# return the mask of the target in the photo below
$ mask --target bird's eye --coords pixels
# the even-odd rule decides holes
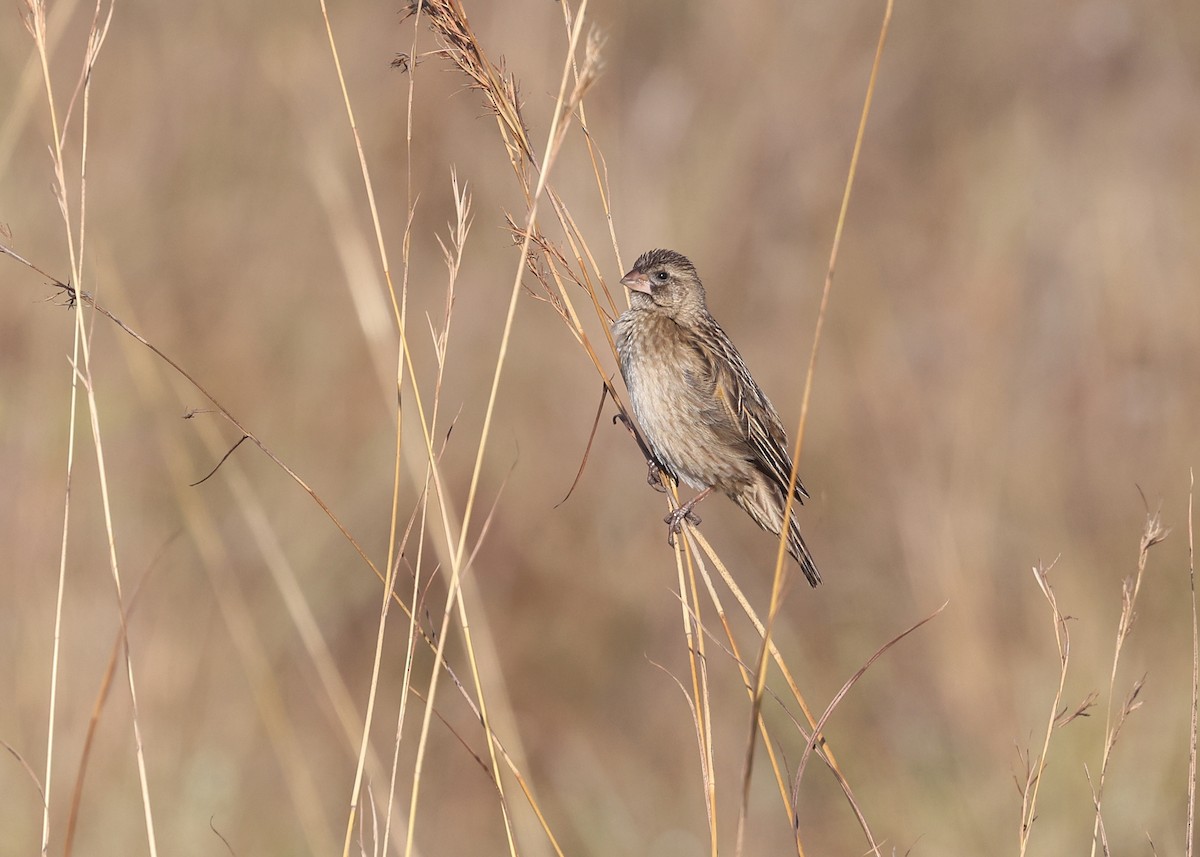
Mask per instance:
[[[669,274],[664,270],[659,270],[655,275],[656,279],[662,282],[666,282],[669,278]]]

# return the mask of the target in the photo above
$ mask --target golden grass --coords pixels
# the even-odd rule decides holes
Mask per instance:
[[[1175,426],[1194,424],[1196,403],[1169,404],[1194,331],[1195,295],[1175,295],[1171,317],[1122,297],[1122,264],[1096,268],[1115,313],[1110,338],[1080,344],[1096,372],[1078,380],[1081,415],[1032,409],[1074,376],[1025,361],[1027,322],[1082,336],[1049,295],[1021,289],[1023,238],[1045,253],[1074,239],[1022,232],[1012,184],[961,137],[928,164],[901,109],[927,48],[911,32],[870,61],[865,19],[830,17],[844,55],[784,50],[789,33],[818,31],[800,10],[730,18],[696,10],[660,23],[633,6],[596,27],[587,2],[526,9],[512,50],[514,18],[450,0],[424,1],[402,25],[380,33],[379,12],[320,6],[322,30],[252,12],[237,20],[264,33],[255,68],[216,94],[205,115],[144,159],[121,209],[112,206],[121,102],[142,86],[106,39],[121,38],[125,9],[108,3],[58,22],[30,0],[31,61],[45,85],[44,133],[16,110],[0,130],[14,148],[0,188],[5,195],[35,169],[38,134],[48,133],[58,226],[34,205],[7,210],[3,252],[75,307],[69,384],[52,375],[64,365],[22,343],[13,367],[65,399],[42,443],[69,450],[65,467],[50,454],[28,478],[18,452],[3,460],[23,493],[3,530],[21,564],[44,568],[50,527],[20,523],[25,508],[58,495],[63,517],[56,584],[7,582],[14,653],[5,661],[13,704],[0,719],[0,737],[19,762],[0,777],[41,800],[11,800],[0,820],[22,842],[40,816],[42,852],[68,854],[96,843],[200,852],[221,836],[232,850],[389,853],[670,853],[995,852],[1015,823],[1020,854],[1080,846],[1108,854],[1184,826],[1191,854],[1197,678],[1194,583],[1190,695],[1155,693],[1155,671],[1174,669],[1185,622],[1169,613],[1182,581],[1144,574],[1166,528],[1151,515],[1120,605],[1115,651],[1105,664],[1100,619],[1112,607],[1123,539],[1087,477],[1103,468],[1106,489],[1145,468],[1173,486],[1195,443],[1163,433],[1160,458],[1118,461],[1104,437],[1073,438],[1111,404],[1095,390],[1116,384],[1134,413],[1150,395]],[[721,513],[677,543],[672,593],[662,533],[627,433],[596,428],[582,473],[568,491],[600,387],[624,414],[608,325],[621,306],[607,283],[622,272],[621,232],[648,248],[651,229],[688,238],[676,246],[701,260],[719,316],[747,307],[729,327],[751,356],[782,352],[738,335],[755,313],[762,336],[815,329],[806,378],[781,358],[758,375],[784,412],[800,401],[795,458],[818,490],[805,518],[835,572],[816,593],[788,593],[781,549],[769,589],[767,544]],[[271,80],[304,155],[261,130],[243,157],[192,183],[171,173],[233,129],[217,104],[267,105],[257,86]],[[899,216],[886,188],[958,160],[989,201],[954,223],[941,193]],[[1083,618],[1075,630],[1040,564],[1034,578],[1053,615],[1058,679],[1043,675],[1039,607],[1013,571],[1044,546],[1063,551],[1054,582]],[[797,324],[821,240],[796,224],[792,159],[803,162],[811,221],[831,227],[833,250],[813,319]],[[1131,317],[1167,342],[1158,374],[1108,377],[1138,345],[1125,331]],[[61,349],[61,316],[14,301],[0,332],[32,330]],[[157,216],[148,192],[166,178],[157,206],[176,238],[131,240],[121,218],[144,227]],[[85,395],[94,483],[76,465],[77,391]],[[806,98],[828,140],[781,116],[781,98]],[[884,118],[848,125],[866,82],[878,87]],[[860,165],[854,217],[832,191],[847,162]],[[1108,675],[1103,735],[1088,732],[1094,675]],[[1163,277],[1197,261],[1166,232]],[[1025,740],[1047,687],[1056,687],[1040,741]],[[57,94],[81,44],[83,70],[66,105]],[[29,399],[16,399],[0,427],[38,419]],[[203,83],[158,70],[182,103]],[[950,84],[939,84],[950,121],[970,107]],[[116,603],[83,573],[107,564]],[[720,46],[720,68],[698,63],[692,45]],[[390,75],[368,44],[403,56]],[[1024,147],[1019,106],[1005,152]],[[928,285],[899,287],[912,259]],[[1133,636],[1135,615],[1171,615]],[[1185,225],[1194,211],[1181,194],[1168,198]],[[1112,81],[1105,102],[1120,117],[1122,87]],[[144,570],[135,614],[128,568]],[[820,421],[799,461],[811,404]],[[217,255],[206,230],[232,226]],[[1062,360],[1055,347],[1033,345],[1041,361]],[[830,776],[804,775],[814,753]],[[667,619],[677,597],[683,639]],[[1139,198],[1116,180],[1111,199]],[[761,740],[770,775],[753,766]],[[163,130],[171,102],[153,101]],[[1049,147],[1029,160],[1057,164]]]

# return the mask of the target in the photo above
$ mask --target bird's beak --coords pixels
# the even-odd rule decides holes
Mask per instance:
[[[651,294],[651,289],[648,275],[635,269],[631,271],[622,278],[620,283],[632,291],[641,292],[647,294]]]

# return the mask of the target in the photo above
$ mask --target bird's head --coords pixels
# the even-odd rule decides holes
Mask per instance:
[[[694,266],[690,260],[675,251],[658,249],[644,253],[621,281],[630,291],[633,306],[649,309],[657,308],[673,318],[705,311],[705,291]]]

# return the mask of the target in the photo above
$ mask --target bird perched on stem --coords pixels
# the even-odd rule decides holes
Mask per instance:
[[[680,479],[701,492],[667,516],[669,541],[685,521],[700,524],[692,509],[715,489],[727,494],[764,530],[780,534],[792,466],[785,431],[773,406],[753,378],[727,335],[707,310],[704,288],[692,262],[673,250],[653,250],[642,255],[621,282],[631,291],[631,305],[612,326],[623,378],[630,393],[633,409],[657,462],[651,462],[651,481],[657,485],[657,467],[662,466],[677,483]],[[821,579],[793,512],[789,522],[786,548],[814,587]],[[797,478],[794,505],[801,505],[807,493]]]

